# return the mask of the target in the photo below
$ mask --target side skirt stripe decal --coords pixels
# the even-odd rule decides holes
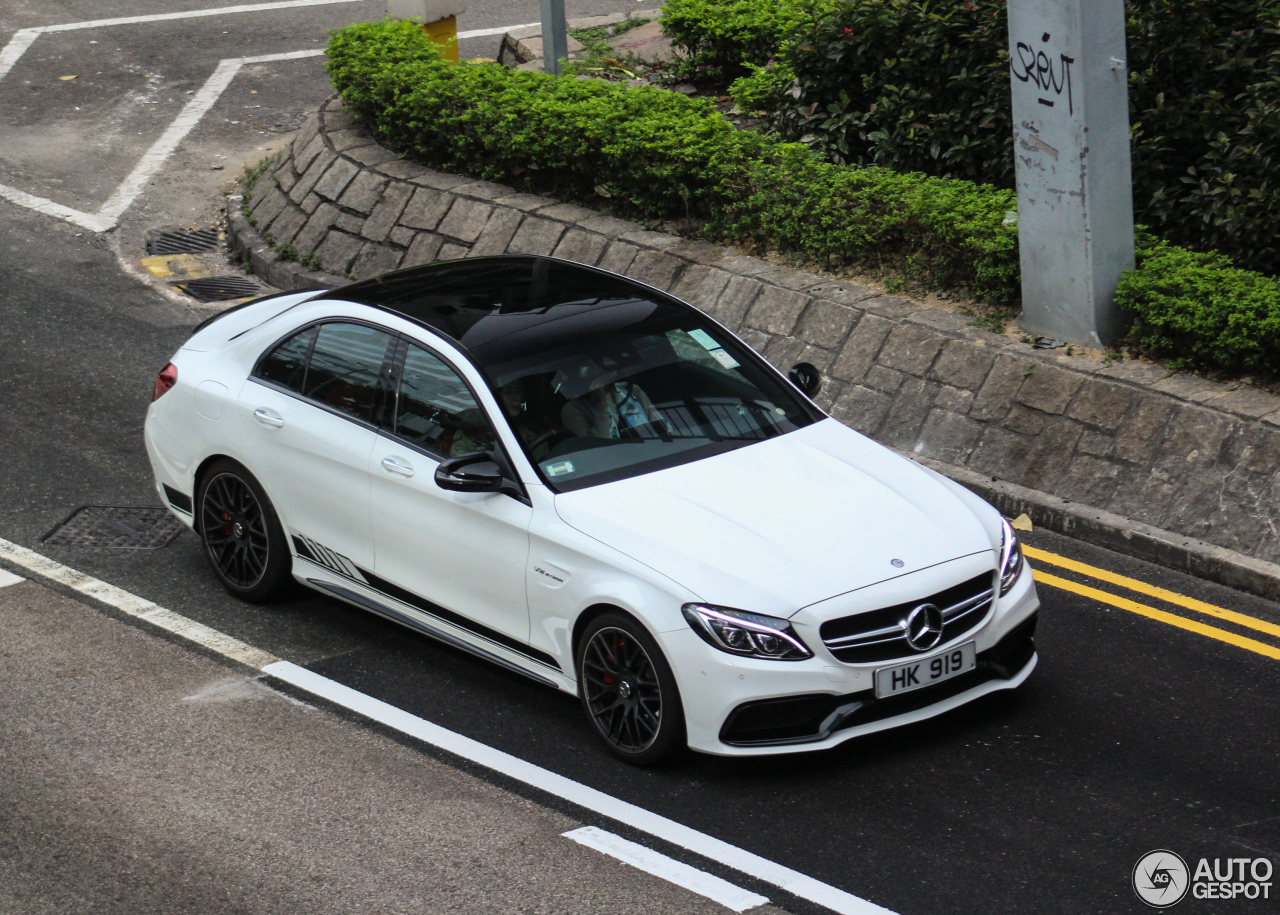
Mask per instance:
[[[293,535],[295,552],[298,557],[388,597],[402,602],[505,648],[515,652],[558,672],[564,671],[553,656],[516,639],[478,623],[420,597],[357,566],[344,557],[301,535]]]
[[[558,685],[549,679],[527,670],[503,658],[413,618],[390,607],[342,586],[309,577],[308,582],[316,587],[421,633],[484,659],[506,669],[526,676],[542,684],[558,690]]]

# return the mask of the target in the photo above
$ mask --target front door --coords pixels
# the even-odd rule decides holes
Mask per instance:
[[[532,508],[509,496],[495,493],[461,493],[442,490],[433,479],[439,461],[473,452],[491,452],[498,444],[493,428],[466,383],[448,363],[423,347],[408,343],[387,435],[379,435],[369,462],[371,516],[376,547],[375,573],[395,596],[499,644],[519,651],[527,644],[530,629],[524,578]]]

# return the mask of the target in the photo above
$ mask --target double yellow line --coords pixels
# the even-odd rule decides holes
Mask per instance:
[[[1064,569],[1214,618],[1275,637],[1280,639],[1280,625],[1226,609],[1059,555],[1024,545],[1023,552],[1028,559]],[[1153,607],[1043,571],[1033,566],[1033,574],[1037,583],[1054,587],[1262,655],[1280,661],[1280,647]]]

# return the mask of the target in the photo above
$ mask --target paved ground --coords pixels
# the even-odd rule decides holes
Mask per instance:
[[[40,587],[28,582],[0,589],[0,628],[5,632],[0,681],[5,713],[0,752],[5,764],[0,781],[0,911],[14,915],[90,913],[130,915],[229,912],[387,913],[456,912],[715,914],[722,906],[564,838],[582,824],[459,771],[395,741],[274,691],[256,680]]]
[[[1042,587],[1041,667],[1020,695],[982,702],[930,724],[855,742],[831,753],[742,762],[694,756],[664,771],[620,767],[597,746],[574,702],[316,595],[265,609],[237,604],[216,586],[188,533],[158,552],[97,551],[40,545],[39,538],[78,504],[155,504],[140,432],[152,378],[206,310],[170,302],[120,271],[112,240],[0,200],[0,535],[416,714],[819,878],[900,913],[1145,911],[1129,889],[1129,869],[1150,848],[1172,848],[1188,859],[1263,855],[1280,864],[1279,661],[1060,587]],[[323,710],[310,711],[240,679],[238,672],[25,583],[0,591],[0,797],[0,911],[338,911],[625,911],[635,898],[654,910],[700,911],[701,901],[558,838],[577,821],[440,764],[421,750]],[[94,176],[99,157],[86,151],[53,166],[13,152],[27,130],[56,139],[72,115],[18,122],[24,65],[79,72],[61,41],[74,33],[42,36],[0,86],[0,119],[25,129],[0,132],[0,182],[73,205],[99,202],[110,183]],[[1031,545],[1275,624],[1280,607],[1049,534],[1032,534]],[[217,187],[200,183],[208,154],[264,142],[227,109],[225,126],[199,127],[177,153],[168,184],[145,192],[137,204],[161,220],[180,186],[194,199]],[[42,3],[0,10],[0,29],[200,6],[197,2]],[[1280,638],[1039,560],[1039,571],[1274,645]],[[205,79],[218,55],[249,55],[250,26],[235,26],[241,39],[199,56],[225,27],[204,23],[214,37],[191,41],[171,65],[193,84]],[[320,31],[378,7],[365,3],[307,10],[308,23],[269,48],[305,48]],[[302,69],[278,76],[280,111],[327,93]],[[536,4],[490,5],[463,28],[537,19]],[[1178,911],[1229,913],[1273,910],[1274,903],[1188,901]],[[158,72],[163,49],[142,35],[129,53],[143,72]],[[594,874],[617,890],[605,901],[591,894]],[[88,144],[102,124],[95,121],[71,133]],[[582,15],[619,8],[602,2],[570,11]]]

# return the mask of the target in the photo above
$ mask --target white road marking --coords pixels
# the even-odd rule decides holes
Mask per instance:
[[[0,54],[0,80],[4,77],[40,34],[104,27],[245,13],[262,12],[291,8],[330,5],[341,3],[361,2],[361,0],[280,0],[280,2],[251,4],[177,12],[84,21],[28,28],[17,31]]]
[[[527,23],[523,24],[511,25],[499,27],[480,29],[461,32],[457,33],[457,40],[461,41],[467,39],[492,36],[500,34],[504,34],[509,31],[536,25],[540,25],[540,23]]]
[[[26,580],[3,569],[0,569],[0,588],[11,586]]]
[[[156,173],[185,137],[215,103],[244,65],[316,57],[325,54],[322,48],[278,54],[222,60],[214,73],[146,154],[99,211],[98,218],[114,225],[142,191],[149,179]]]
[[[567,838],[620,860],[632,866],[712,900],[736,912],[743,912],[769,903],[768,899],[715,876],[609,832],[589,825],[563,834]]]
[[[110,606],[115,609],[240,663],[260,669],[278,660],[275,656],[240,641],[209,627],[159,606],[152,602],[73,569],[42,555],[0,538],[0,557],[23,569],[67,587]]]
[[[222,60],[209,79],[139,162],[97,213],[84,212],[0,183],[0,198],[99,233],[112,229],[183,139],[212,107],[244,65],[265,62],[298,59],[323,55],[322,49]],[[274,2],[86,21],[28,28],[17,31],[0,53],[0,80],[6,75],[41,34],[122,25],[126,25],[357,2],[362,0],[283,0]],[[459,32],[459,39],[497,35],[522,25]]]
[[[9,541],[0,538],[0,559],[70,588],[218,654],[255,668],[277,679],[442,750],[716,862],[843,915],[894,915],[891,911],[787,867],[450,730],[263,651]]]

